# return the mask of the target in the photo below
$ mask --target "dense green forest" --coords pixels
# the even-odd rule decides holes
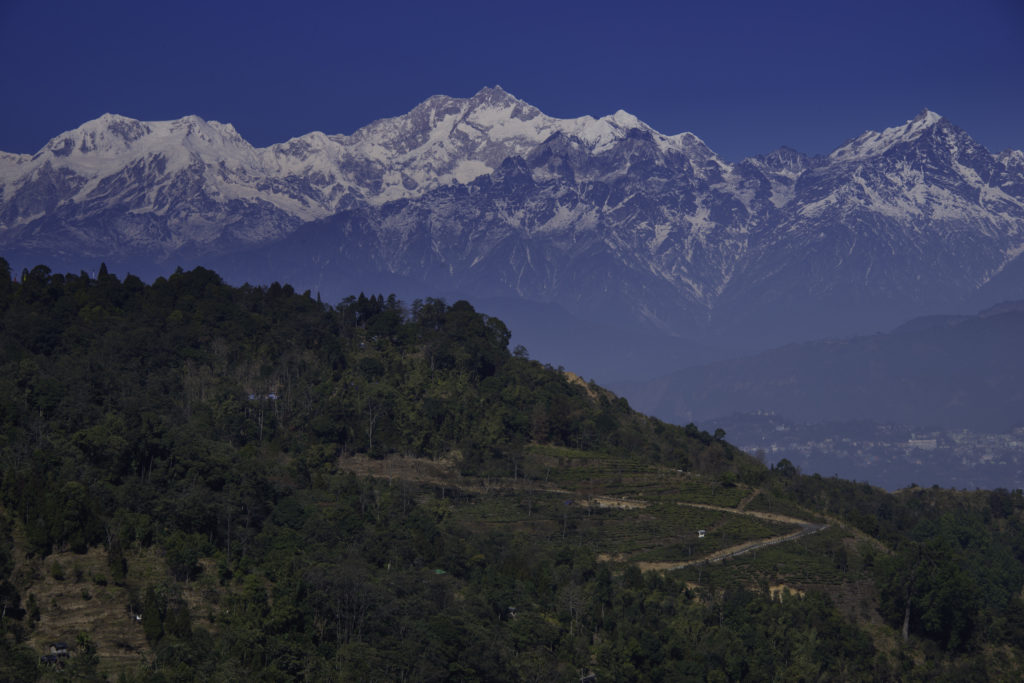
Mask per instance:
[[[722,430],[672,426],[634,412],[624,400],[563,370],[533,361],[501,321],[478,312],[468,303],[358,295],[331,306],[285,285],[231,287],[201,267],[147,284],[132,276],[55,274],[42,265],[14,277],[0,258],[0,680],[599,680],[1018,680],[1024,672],[1024,498],[1020,491],[969,492],[914,488],[892,495],[864,484],[802,475],[787,461],[770,468],[729,445]],[[54,642],[69,643],[70,655],[41,660]]]

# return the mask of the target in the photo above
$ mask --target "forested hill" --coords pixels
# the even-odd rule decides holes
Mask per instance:
[[[331,306],[281,285],[232,288],[201,267],[146,284],[135,277],[56,275],[42,265],[13,278],[0,258],[0,680],[122,677],[127,680],[521,680],[846,679],[849,680],[1021,673],[1024,500],[1020,493],[908,492],[894,497],[865,485],[801,476],[786,462],[770,470],[726,443],[722,432],[672,426],[632,411],[624,400],[565,371],[531,361],[501,321],[478,312],[468,303],[358,295]],[[71,655],[39,659],[59,642],[71,643]]]
[[[41,265],[12,282],[2,263],[3,396],[9,446],[31,461],[37,448],[113,476],[120,483],[136,478],[160,488],[212,458],[217,466],[232,466],[238,454],[270,447],[305,476],[337,458],[360,453],[375,458],[396,454],[426,458],[456,457],[462,474],[502,476],[514,469],[514,455],[529,442],[620,454],[709,474],[758,464],[705,431],[666,425],[631,411],[626,401],[570,375],[529,360],[526,348],[508,349],[511,333],[500,320],[479,313],[466,301],[417,300],[407,307],[393,297],[353,295],[333,308],[282,285],[232,288],[207,269],[179,272],[148,286],[130,275],[122,282],[102,269],[97,277],[52,274]],[[222,471],[211,482],[199,474],[214,469],[208,462],[191,479],[200,489],[224,486]]]

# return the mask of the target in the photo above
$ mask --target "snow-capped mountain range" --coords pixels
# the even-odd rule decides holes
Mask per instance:
[[[514,297],[556,303],[584,318],[640,320],[680,336],[709,338],[738,332],[774,341],[877,328],[914,315],[1024,294],[1024,152],[990,153],[937,113],[926,111],[900,126],[862,134],[826,156],[810,158],[788,148],[735,163],[726,163],[693,134],[663,135],[624,111],[601,118],[555,119],[496,87],[464,100],[435,95],[404,116],[377,121],[348,136],[315,132],[265,148],[253,148],[229,125],[190,116],[175,121],[144,122],[109,114],[56,137],[35,155],[0,154],[0,252],[13,263],[129,263],[141,274],[202,261],[248,281],[286,280],[336,296],[362,281],[394,282],[397,289]]]

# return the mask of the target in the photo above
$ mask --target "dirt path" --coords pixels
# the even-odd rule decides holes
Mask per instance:
[[[704,563],[719,562],[727,558],[736,556],[780,543],[795,540],[827,528],[829,524],[818,524],[789,516],[746,509],[747,505],[760,493],[760,489],[755,489],[734,508],[723,507],[706,504],[681,502],[677,504],[689,507],[740,515],[776,522],[796,525],[801,528],[791,533],[768,538],[745,542],[724,548],[701,558],[679,562],[636,562],[637,566],[643,570],[669,571]],[[712,529],[717,528],[721,523],[713,525]]]
[[[747,505],[760,493],[760,489],[756,489],[734,508],[723,507],[706,504],[681,502],[677,505],[732,514],[739,514],[764,520],[800,526],[799,530],[786,534],[752,541],[748,541],[721,549],[709,555],[697,559],[680,562],[635,562],[641,570],[671,571],[698,564],[719,562],[725,559],[784,542],[795,540],[827,528],[829,524],[819,524],[789,516],[746,509]],[[604,496],[597,496],[592,499],[592,503],[600,507],[609,507],[627,509],[645,508],[648,502],[637,500]],[[712,531],[724,522],[719,522],[712,526]]]
[[[636,564],[643,570],[655,570],[668,571],[703,563],[719,562],[727,558],[736,556],[780,543],[795,540],[827,528],[829,524],[820,524],[784,515],[758,511],[746,510],[747,505],[762,491],[755,488],[735,509],[698,503],[679,503],[690,507],[739,514],[764,520],[796,525],[800,527],[797,531],[769,538],[745,542],[722,549],[701,558],[680,562],[641,562]]]
[[[732,508],[696,503],[687,503],[681,502],[680,505],[697,508],[743,515],[756,518],[783,523],[801,525],[810,525],[808,521],[779,514],[741,509],[740,507]]]
[[[769,538],[746,542],[725,548],[702,558],[680,562],[636,562],[637,566],[643,570],[671,571],[695,565],[719,562],[727,558],[736,556],[780,543],[794,540],[818,532],[829,525],[801,522],[802,528],[797,531],[787,534]]]
[[[761,488],[756,488],[751,491],[751,493],[742,500],[736,507],[737,510],[741,511],[745,510],[749,503],[754,499],[761,493]]]

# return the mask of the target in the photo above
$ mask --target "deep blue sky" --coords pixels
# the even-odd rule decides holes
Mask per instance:
[[[664,133],[693,132],[729,161],[788,145],[807,153],[825,153],[861,132],[899,124],[927,107],[944,115],[990,149],[1024,148],[1024,0],[713,0],[669,3],[640,0],[613,4],[518,1],[513,3],[439,2],[193,2],[0,0],[0,151],[35,152],[50,138],[108,111],[151,121],[191,114],[234,124],[247,140],[260,147],[308,132],[348,133],[378,118],[402,114],[433,93],[464,97],[495,83],[553,116],[605,115],[624,108]]]

